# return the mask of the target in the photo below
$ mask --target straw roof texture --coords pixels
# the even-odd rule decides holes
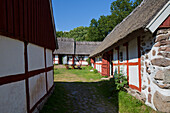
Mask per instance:
[[[100,45],[102,43],[100,42],[89,42],[85,41],[81,42],[82,41],[78,41],[77,40],[76,45],[75,49],[76,48],[75,50],[75,54],[80,54],[78,55],[83,54],[90,55],[90,53],[94,51],[94,49]]]
[[[55,54],[69,54],[84,55],[90,55],[90,54],[97,46],[101,44],[101,42],[96,42],[80,41],[74,41],[74,39],[72,38],[57,38],[59,49],[55,50],[54,53]]]
[[[131,12],[131,14],[126,17],[123,21],[114,28],[110,34],[108,34],[101,44],[90,54],[90,57],[93,57],[101,53],[102,53],[110,47],[112,46],[120,40],[124,38],[126,38],[126,36],[140,29],[145,29],[145,28],[149,23],[169,0],[144,0],[135,10]]]
[[[74,39],[72,38],[57,38],[58,44],[58,49],[53,52],[55,54],[74,54]]]

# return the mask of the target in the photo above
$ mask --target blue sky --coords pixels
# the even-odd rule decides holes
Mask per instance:
[[[52,0],[53,10],[55,22],[57,32],[58,31],[69,31],[73,29],[74,28],[81,26],[89,26],[90,22],[92,18],[98,19],[101,15],[107,15],[111,14],[110,11],[110,7],[111,3],[115,0]]]

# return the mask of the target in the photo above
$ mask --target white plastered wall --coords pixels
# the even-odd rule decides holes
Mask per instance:
[[[29,79],[29,85],[30,101],[30,110],[46,93],[46,82],[45,73],[41,73],[41,74],[36,75],[30,78]],[[45,61],[44,52],[44,48],[36,45],[32,44],[29,43],[27,48],[28,54],[28,71],[31,71],[45,68]],[[46,57],[50,57],[50,55],[47,55],[51,52],[49,51],[45,51],[47,52]],[[48,59],[47,62],[49,61],[50,62],[51,60],[50,61]],[[51,56],[52,58],[52,55]]]
[[[97,64],[96,64],[96,68],[99,72],[103,72],[102,71],[101,65]],[[101,57],[101,56],[97,57],[96,56],[95,61],[97,63],[102,63],[101,59],[100,61]]]
[[[47,73],[47,78],[48,86],[48,90],[52,87],[54,82],[53,81],[53,70],[52,70],[48,72]]]
[[[28,53],[28,71],[30,71],[40,69],[45,68],[44,52],[44,48],[38,46],[33,44],[28,44],[27,48],[28,50],[27,49]]]
[[[0,112],[3,113],[25,113],[27,112],[26,97],[25,80],[21,81],[8,84],[2,85],[0,87]]]
[[[84,56],[84,60],[87,60],[88,58],[88,56]]]
[[[46,84],[45,73],[40,73],[42,74],[39,74],[30,78],[29,79],[29,87],[30,101],[30,109],[43,97],[46,93]]]
[[[129,66],[129,84],[132,85],[133,85],[139,88],[139,75],[138,66]]]
[[[82,65],[88,65],[88,62],[86,61],[82,61]]]
[[[91,64],[91,65],[94,69],[94,64],[92,63]]]
[[[120,73],[121,73],[126,76],[127,76],[127,66],[125,65],[120,65]]]
[[[120,60],[120,63],[127,63],[127,60],[126,60],[127,58],[126,46],[121,45],[119,46],[119,59],[121,59],[121,56],[120,53],[122,53],[122,60]],[[120,72],[126,76],[127,75],[127,66],[126,65],[120,65]],[[122,60],[124,60],[122,61]]]
[[[82,65],[88,65],[88,62],[86,61],[88,58],[88,56],[84,56],[84,60],[82,61]]]
[[[138,51],[137,38],[132,39],[134,40],[129,41],[128,47],[129,55],[129,62],[138,62]]]
[[[77,65],[81,65],[79,64],[84,65],[88,65],[88,62],[86,61],[88,58],[88,56],[84,56],[84,60],[82,62],[81,59],[78,63],[77,59],[79,59],[78,55],[74,56],[76,57],[75,60],[75,64]]]
[[[3,77],[9,75],[14,75],[18,74],[25,73],[25,68],[24,51],[24,43],[20,41],[16,40],[3,36],[0,35],[0,77]]]
[[[118,57],[117,50],[114,49],[113,52],[113,63],[118,63]]]
[[[67,56],[70,57],[68,63],[70,65],[72,65],[72,61],[73,59],[71,55]]]
[[[54,64],[58,64],[58,59],[59,61],[58,55],[55,55],[54,62]]]
[[[46,61],[47,67],[53,66],[52,59],[52,50],[46,49]],[[48,90],[52,87],[52,86],[54,82],[53,81],[53,70],[52,70],[48,72],[47,71],[47,76]]]
[[[0,77],[4,77],[10,75],[22,74],[25,73],[25,69],[24,50],[24,43],[20,41],[3,36],[0,35]],[[26,103],[25,82],[24,80],[22,81],[16,82],[8,84],[1,85],[0,88],[0,112],[5,113],[16,113],[14,112],[21,113],[26,113]]]
[[[53,59],[52,54],[52,50],[46,49],[46,66],[48,67],[53,66],[53,60],[52,57]]]
[[[113,74],[118,74],[118,66],[115,66],[114,64],[113,69]]]
[[[80,59],[78,57],[78,55],[74,56],[76,57],[74,62],[75,62],[76,65],[79,65],[79,62],[76,60]]]
[[[115,49],[113,49],[113,63],[118,63],[118,57],[117,50]],[[116,74],[118,74],[118,66],[113,65],[113,75]]]
[[[128,48],[129,54],[128,52],[129,56],[129,63],[139,62],[138,61],[138,51],[137,38],[132,39],[134,40],[129,41]],[[138,65],[134,66],[136,65],[132,66],[129,66],[129,84],[131,85],[135,85],[133,86],[139,87],[139,76]]]

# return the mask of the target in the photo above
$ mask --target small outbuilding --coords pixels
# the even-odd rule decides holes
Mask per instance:
[[[72,38],[57,38],[57,39],[59,43],[59,49],[55,50],[53,54],[54,54],[54,64],[60,64],[77,65],[88,65],[88,62],[86,61],[88,58],[90,54],[101,42],[94,42],[80,41],[76,41]]]
[[[170,112],[170,102],[169,104],[170,98],[170,0],[143,0],[143,2],[129,15],[119,24],[113,29],[111,33],[107,35],[103,42],[91,53],[90,57],[93,64],[92,66],[100,71],[103,76],[113,76],[114,74],[121,73],[127,76],[128,82],[130,88],[129,93],[144,101],[148,105],[154,109],[163,112]]]
[[[51,0],[1,0],[0,3],[0,113],[28,113],[37,112],[40,110],[42,103],[44,103],[46,99],[52,91],[54,87],[53,76],[53,51],[57,48],[56,35],[55,37],[56,32],[54,24],[52,8]]]

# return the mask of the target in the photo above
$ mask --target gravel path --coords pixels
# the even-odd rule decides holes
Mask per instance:
[[[67,104],[70,105],[70,109],[69,112],[72,113],[116,113],[116,109],[110,102],[105,100],[103,96],[96,93],[96,89],[95,86],[91,85],[94,83],[75,83],[77,82],[72,83],[66,82],[68,83],[61,83],[65,89],[67,93],[68,101],[67,99]]]

